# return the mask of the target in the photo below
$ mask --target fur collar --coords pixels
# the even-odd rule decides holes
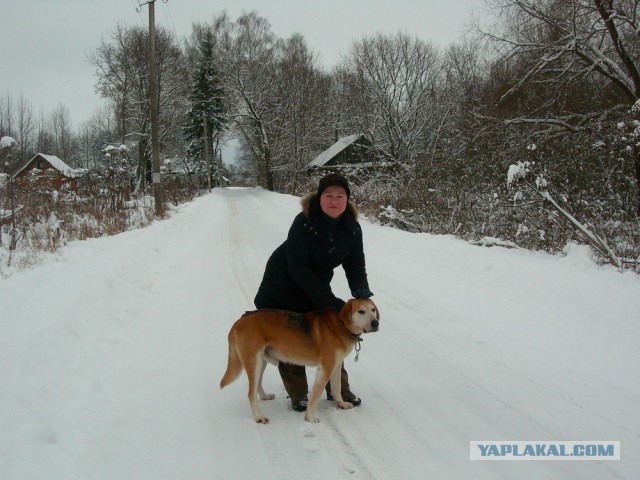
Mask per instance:
[[[302,198],[301,201],[302,210],[307,218],[315,220],[315,216],[321,211],[317,194],[318,193],[312,192]],[[344,214],[350,213],[353,218],[353,220],[357,222],[358,216],[358,210],[355,204],[351,201],[349,201],[346,209]]]

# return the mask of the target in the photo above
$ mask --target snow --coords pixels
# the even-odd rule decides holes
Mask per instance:
[[[359,408],[342,412],[323,398],[317,411],[322,423],[312,426],[291,410],[276,369],[270,366],[265,373],[265,389],[276,394],[276,400],[260,403],[271,424],[254,424],[246,397],[246,375],[222,391],[217,386],[226,366],[227,333],[232,323],[251,305],[269,254],[282,241],[299,206],[299,198],[259,190],[216,189],[211,193],[177,209],[169,219],[117,236],[72,243],[36,267],[0,280],[0,371],[0,479],[302,479],[443,479],[636,478],[640,467],[640,280],[633,274],[594,265],[585,247],[570,246],[562,258],[518,249],[479,248],[449,236],[414,234],[362,221],[370,282],[381,316],[381,332],[365,335],[358,364],[347,358],[352,388],[364,401]],[[620,440],[622,461],[470,462],[469,441],[498,440]],[[334,291],[345,299],[349,292],[342,274],[334,280]]]
[[[13,138],[8,136],[4,136],[0,138],[0,148],[7,148],[17,144],[17,141]]]
[[[516,244],[510,241],[506,241],[495,237],[485,236],[479,240],[471,243],[474,245],[480,246],[487,247],[499,246],[507,248],[519,248]]]
[[[525,178],[529,170],[530,162],[520,162],[510,165],[508,170],[507,177],[507,186],[511,186],[515,182],[521,179]]]

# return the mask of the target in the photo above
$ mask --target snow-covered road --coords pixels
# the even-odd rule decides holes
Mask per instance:
[[[382,315],[380,332],[365,337],[359,363],[347,360],[353,390],[364,399],[361,407],[342,412],[323,399],[317,412],[323,423],[311,425],[291,409],[275,367],[267,368],[264,387],[277,395],[260,407],[272,422],[266,426],[253,423],[246,397],[246,376],[222,391],[217,387],[226,365],[226,332],[241,313],[250,308],[269,254],[284,238],[299,207],[298,198],[258,190],[218,189],[145,229],[107,238],[74,243],[42,265],[0,281],[0,479],[246,479],[386,479],[637,478],[640,466],[640,282],[637,276],[598,268],[586,258],[586,249],[577,247],[563,258],[523,251],[474,247],[451,237],[411,234],[363,222],[369,279]],[[469,442],[473,440],[620,440],[621,461],[469,461]],[[345,278],[338,271],[333,290],[345,299],[348,295]]]

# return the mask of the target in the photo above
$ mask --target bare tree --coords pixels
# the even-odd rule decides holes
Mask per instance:
[[[148,66],[147,30],[140,26],[130,27],[118,26],[108,41],[104,40],[89,56],[90,61],[97,68],[96,73],[98,79],[96,87],[102,96],[110,100],[113,104],[118,124],[121,143],[137,141],[138,147],[138,178],[142,185],[144,178],[150,179],[150,135]],[[187,76],[183,53],[175,38],[164,29],[156,28],[157,66],[160,121],[160,136],[161,148],[166,152],[182,150],[182,114],[186,110]]]
[[[438,117],[441,74],[441,55],[433,45],[403,33],[398,33],[392,36],[381,34],[355,42],[348,58],[349,79],[356,94],[355,99],[360,108],[357,117],[361,131],[366,132],[388,156],[400,162],[413,166],[417,158],[426,156],[425,137],[438,123]]]
[[[331,93],[331,78],[319,68],[315,55],[309,49],[301,35],[295,35],[283,41],[276,70],[278,110],[282,111],[277,116],[283,120],[279,127],[281,131],[280,147],[276,154],[274,161],[280,177],[287,185],[289,191],[296,191],[306,175],[305,167],[311,159],[331,142],[332,137],[329,107],[327,100]]]
[[[230,110],[235,126],[241,137],[245,148],[258,163],[261,176],[269,190],[274,190],[273,157],[278,147],[281,120],[276,99],[277,86],[276,77],[276,64],[279,47],[279,40],[272,32],[269,22],[253,11],[240,16],[236,22],[231,22],[225,14],[215,19],[212,27],[218,56],[221,60],[226,89],[230,96]]]
[[[72,155],[73,136],[70,109],[60,102],[59,104],[55,106],[50,115],[51,132],[53,139],[53,149],[51,153],[60,157],[68,162]]]
[[[15,101],[13,95],[7,92],[7,96],[0,96],[0,132],[4,135],[11,136],[15,135],[14,127],[15,123]]]
[[[500,20],[498,30],[486,34],[495,44],[502,56],[500,60],[515,78],[501,96],[502,103],[520,104],[504,118],[507,125],[522,126],[536,132],[537,139],[546,139],[565,134],[581,134],[586,138],[573,138],[574,147],[579,141],[586,146],[595,141],[591,136],[600,130],[603,122],[614,122],[610,117],[619,117],[640,98],[640,38],[637,33],[640,29],[639,0],[486,0],[494,8]],[[640,157],[635,157],[636,188],[640,191]],[[640,213],[640,199],[637,208]]]
[[[636,33],[640,28],[640,18],[638,14],[638,0],[487,0],[496,10],[502,20],[501,30],[487,35],[496,42],[505,59],[511,59],[518,65],[516,82],[503,96],[508,96],[527,84],[534,83],[544,86],[559,94],[584,81],[595,82],[600,91],[600,96],[609,107],[615,107],[616,103],[633,104],[640,96],[640,81],[639,66],[640,40]],[[584,118],[584,114],[552,119],[554,125],[570,130],[578,128],[575,124]],[[599,109],[603,108],[603,102],[591,102],[592,106]]]
[[[53,151],[55,144],[54,138],[53,138],[50,115],[47,115],[44,109],[40,108],[36,122],[36,148],[37,152],[48,153]]]
[[[333,80],[318,64],[317,57],[300,34],[295,34],[284,40],[274,34],[268,21],[252,11],[233,21],[225,14],[216,17],[211,24],[195,24],[187,54],[192,63],[196,57],[195,46],[206,28],[212,32],[215,56],[218,60],[227,100],[227,111],[232,130],[239,138],[244,158],[253,163],[259,181],[269,189],[296,191],[304,181],[307,163],[334,139],[334,117],[332,87]]]
[[[135,80],[145,75],[146,70],[144,65],[132,55],[132,32],[122,25],[118,24],[115,31],[111,33],[108,40],[103,37],[99,46],[89,54],[88,58],[91,64],[95,66],[97,79],[96,89],[101,95],[111,101],[118,112],[120,141],[125,144],[127,132],[128,102],[132,94]]]
[[[17,138],[19,145],[19,150],[18,155],[23,162],[27,157],[34,153],[34,135],[35,127],[33,109],[31,104],[21,92],[17,102]]]
[[[90,118],[81,123],[79,127],[77,136],[78,146],[83,157],[83,166],[86,168],[99,168],[98,160],[99,156],[98,152],[103,148],[105,144],[110,143],[119,137],[116,121],[110,106],[104,106],[94,111]]]
[[[487,83],[487,58],[480,42],[476,40],[466,39],[448,47],[443,56],[443,83],[444,93],[439,97],[440,111],[439,120],[432,132],[433,138],[426,168],[427,175],[435,177],[441,182],[444,178],[451,182],[457,183],[459,188],[469,190],[470,185],[480,186],[483,182],[478,180],[487,177],[487,170],[495,167],[492,163],[480,160],[489,156],[498,140],[495,130],[488,130],[481,117],[486,108],[484,94]],[[475,181],[469,181],[473,175]]]
[[[9,135],[15,138],[18,144],[13,154],[13,158],[15,162],[21,162],[25,160],[28,155],[32,154],[35,147],[34,142],[34,122],[33,109],[30,103],[22,93],[16,98],[9,92],[5,95],[0,95],[0,135]]]

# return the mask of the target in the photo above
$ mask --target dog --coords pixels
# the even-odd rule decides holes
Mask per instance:
[[[276,397],[263,391],[262,380],[267,361],[275,365],[282,362],[306,366],[317,366],[315,379],[305,417],[306,422],[316,423],[320,421],[314,414],[323,391],[329,380],[331,393],[339,409],[352,409],[353,405],[343,400],[341,393],[341,365],[356,343],[361,341],[360,334],[379,331],[379,312],[372,299],[350,299],[337,314],[332,308],[301,314],[283,310],[263,309],[245,313],[232,327],[228,335],[229,352],[227,369],[219,384],[222,389],[239,377],[244,367],[249,381],[248,397],[254,420],[258,423],[267,424],[270,420],[259,411],[256,392],[262,400],[270,400]]]

